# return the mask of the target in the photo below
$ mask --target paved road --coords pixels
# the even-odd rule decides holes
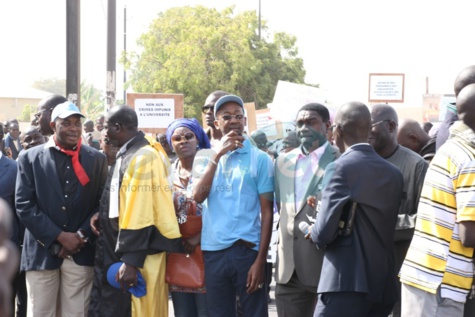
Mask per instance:
[[[275,298],[274,294],[275,286],[275,282],[273,278],[271,285],[271,293],[270,291],[271,302],[269,305],[269,317],[277,317],[277,313],[275,303]],[[171,299],[169,299],[169,317],[174,317],[173,305]]]

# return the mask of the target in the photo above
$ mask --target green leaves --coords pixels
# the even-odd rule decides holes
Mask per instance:
[[[172,9],[159,14],[157,19],[152,22],[148,32],[142,35],[137,43],[144,49],[140,54],[130,52],[121,59],[124,66],[133,71],[129,81],[135,92],[183,93],[185,97],[185,116],[201,118],[200,109],[209,93],[219,89],[240,95],[247,102],[256,102],[257,108],[265,108],[267,103],[271,103],[278,79],[303,83],[305,72],[302,59],[297,57],[296,37],[283,33],[277,33],[274,37],[274,42],[266,42],[266,23],[262,21],[262,37],[260,41],[257,35],[258,19],[254,11],[246,11],[238,14],[234,14],[234,7],[227,8],[220,12],[215,9],[200,6],[192,7],[186,6]]]

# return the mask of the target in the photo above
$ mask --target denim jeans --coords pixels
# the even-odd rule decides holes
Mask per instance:
[[[240,300],[244,316],[249,317],[268,317],[268,307],[266,286],[250,294],[246,292],[247,275],[257,256],[257,251],[241,245],[234,245],[226,249],[218,251],[204,251],[205,273],[205,277],[207,292],[206,296],[208,305],[208,312],[210,317],[236,316],[236,295],[238,295]],[[264,272],[264,266],[261,271]]]
[[[206,299],[206,293],[195,293],[175,292],[171,292],[172,300],[174,309],[175,317],[207,317],[208,315]]]

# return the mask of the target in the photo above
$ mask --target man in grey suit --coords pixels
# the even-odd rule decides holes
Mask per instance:
[[[326,166],[337,158],[339,154],[337,150],[327,142],[326,133],[330,126],[328,109],[323,105],[316,103],[310,103],[300,109],[297,116],[297,135],[301,143],[300,147],[278,157],[276,164],[275,179],[275,190],[277,206],[280,210],[280,219],[278,233],[278,241],[276,271],[276,289],[275,293],[278,316],[312,316],[317,296],[316,292],[323,258],[323,251],[319,250],[309,241],[305,239],[305,234],[299,230],[299,223],[312,224],[315,220],[316,210],[307,204],[307,197],[312,196],[320,196],[322,180]]]
[[[21,261],[21,270],[26,272],[28,295],[28,316],[73,316],[86,315],[93,276],[94,252],[93,237],[90,226],[90,219],[99,207],[99,201],[108,172],[106,157],[98,151],[81,143],[82,124],[81,119],[82,115],[74,104],[66,102],[55,107],[51,116],[51,126],[55,135],[43,146],[38,146],[21,152],[18,158],[18,171],[16,187],[16,207],[18,215],[26,228]],[[57,300],[61,311],[56,311]]]
[[[311,229],[311,237],[319,249],[325,249],[323,265],[318,290],[318,300],[314,316],[350,316],[354,317],[365,316],[388,316],[397,298],[396,273],[394,269],[393,241],[399,206],[403,192],[403,178],[401,173],[396,167],[379,156],[367,142],[371,126],[371,116],[367,107],[359,102],[351,102],[342,106],[336,114],[334,133],[335,142],[343,154],[337,161],[328,165],[325,173],[320,212],[318,213],[315,225]],[[342,220],[353,225],[347,226],[348,230],[341,232],[339,228]],[[354,218],[347,216],[354,212]]]

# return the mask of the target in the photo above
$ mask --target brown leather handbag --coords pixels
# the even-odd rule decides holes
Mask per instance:
[[[199,245],[195,247],[195,248],[192,254],[174,253],[169,253],[167,258],[166,271],[166,282],[169,284],[186,288],[201,288],[205,286],[204,273],[204,261],[202,252]]]

